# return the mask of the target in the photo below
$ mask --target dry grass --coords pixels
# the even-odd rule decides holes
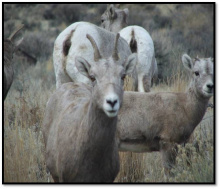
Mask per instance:
[[[44,154],[45,149],[41,129],[45,106],[48,98],[55,89],[55,85],[54,78],[48,78],[49,73],[53,72],[51,59],[44,64],[39,64],[26,70],[25,74],[19,73],[17,79],[14,83],[4,103],[4,182],[47,182],[47,178]],[[214,167],[213,156],[213,110],[209,108],[205,116],[207,118],[202,121],[196,129],[190,144],[187,144],[186,149],[179,145],[179,153],[177,159],[177,166],[172,171],[176,176],[167,180],[164,177],[164,173],[162,168],[160,155],[158,152],[148,153],[144,153],[120,152],[120,171],[115,182],[145,182],[149,183],[164,182],[213,182],[213,171]],[[152,91],[185,91],[188,82],[183,72],[179,71],[167,82],[168,85],[164,83],[152,88]],[[132,79],[127,77],[125,84],[125,90],[132,90]],[[186,154],[189,150],[191,153],[190,162]]]
[[[52,86],[48,91],[44,78],[46,73],[42,74],[44,67],[39,64],[35,67],[32,67],[26,70],[25,74],[19,74],[19,76],[13,84],[7,97],[4,103],[4,182],[46,182],[47,179],[46,174],[46,168],[44,158],[44,146],[41,128],[41,124],[43,119],[45,106],[48,98],[52,91],[56,87]],[[41,74],[42,77],[35,78]]]

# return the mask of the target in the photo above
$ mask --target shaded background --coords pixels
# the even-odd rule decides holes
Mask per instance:
[[[159,68],[159,78],[163,80],[168,78],[172,75],[171,70],[176,69],[176,57],[180,58],[183,53],[187,53],[193,57],[213,57],[213,32],[214,16],[213,14],[214,8],[213,4],[122,4],[120,8],[129,8],[129,25],[138,25],[143,27],[151,34],[155,47],[155,53]],[[51,58],[54,42],[59,33],[72,23],[79,21],[87,21],[100,26],[101,21],[100,17],[106,8],[106,4],[4,4],[4,37],[8,37],[17,25],[21,23],[25,24],[24,35],[24,40],[20,48],[20,49],[30,56],[28,61],[44,61]]]

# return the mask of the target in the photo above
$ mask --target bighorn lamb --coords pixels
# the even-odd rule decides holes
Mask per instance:
[[[197,125],[200,123],[206,111],[209,99],[213,94],[213,62],[211,58],[197,58],[193,61],[186,53],[182,57],[182,61],[186,69],[187,68],[191,75],[191,79],[189,87],[185,93],[163,92],[146,93],[132,92],[125,92],[124,95],[123,105],[119,113],[117,129],[119,138],[119,150],[123,151],[144,152],[160,151],[161,152],[163,164],[165,168],[165,173],[169,174],[169,169],[175,165],[175,160],[176,156],[175,149],[175,143],[186,143]]]
[[[118,48],[122,48],[118,34],[115,41],[115,46],[110,39],[108,43],[109,46],[114,46],[113,53],[108,57],[103,57],[99,51],[95,40],[89,34],[87,37],[91,43],[94,49],[94,56],[92,61],[87,49],[89,48],[84,35],[81,36],[82,44],[79,43],[74,45],[75,49],[84,47],[86,54],[81,53],[75,56],[75,65],[79,72],[91,81],[93,85],[87,85],[83,83],[75,84],[71,82],[61,85],[51,97],[47,103],[46,112],[43,124],[43,133],[46,146],[46,164],[55,182],[113,182],[119,170],[119,162],[118,147],[115,135],[116,131],[117,117],[118,112],[122,103],[123,93],[123,80],[127,74],[133,71],[136,61],[136,54],[131,54],[126,61],[122,60],[118,53]],[[93,36],[98,36],[95,32]]]
[[[158,69],[157,64],[155,57],[154,44],[152,39],[148,32],[142,27],[138,26],[127,26],[128,13],[129,13],[128,9],[123,10],[119,9],[113,5],[109,5],[104,13],[101,17],[102,27],[109,31],[115,32],[115,33],[119,32],[121,37],[125,39],[129,45],[132,52],[137,52],[137,66],[136,66],[138,77],[138,83],[135,90],[141,92],[149,92],[151,86],[153,82],[157,80],[158,73]]]
[[[4,101],[5,99],[13,81],[14,70],[13,69],[13,64],[12,60],[13,58],[13,54],[18,46],[19,46],[23,39],[23,38],[15,42],[15,37],[18,32],[23,28],[23,25],[21,25],[18,29],[11,34],[9,38],[5,39],[4,40]]]
[[[86,38],[86,34],[92,35],[95,41],[96,41],[97,45],[100,50],[100,55],[103,57],[109,57],[114,49],[113,42],[116,35],[90,23],[84,22],[76,22],[68,27],[62,32],[60,34],[57,38],[55,42],[53,56],[53,62],[55,71],[56,79],[56,87],[58,88],[61,84],[72,81],[75,82],[81,82],[91,84],[91,81],[85,76],[80,73],[77,69],[75,63],[75,56],[81,56],[86,57],[89,62],[93,63],[93,59],[92,46]],[[124,39],[120,37],[118,43],[118,53],[120,58],[120,62],[124,62],[128,57],[131,53],[130,49],[127,43]]]

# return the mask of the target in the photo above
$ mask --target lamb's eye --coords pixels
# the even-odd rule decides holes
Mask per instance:
[[[121,78],[123,81],[125,79],[126,75],[127,74],[123,74]]]
[[[196,76],[199,76],[199,72],[197,70],[195,73]]]
[[[93,83],[95,80],[96,80],[94,75],[90,75],[90,78]]]

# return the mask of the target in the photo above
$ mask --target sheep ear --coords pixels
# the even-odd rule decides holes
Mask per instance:
[[[132,73],[136,65],[137,60],[137,56],[136,53],[134,53],[130,55],[124,65],[125,69],[125,73],[128,74]]]
[[[80,57],[76,57],[75,59],[76,65],[77,68],[80,73],[87,77],[89,77],[89,71],[91,66],[84,58]]]
[[[109,8],[110,17],[113,18],[115,17],[116,13],[115,14],[115,9],[114,5],[111,4]]]
[[[186,54],[185,53],[182,57],[182,62],[185,68],[189,70],[192,70],[193,67],[193,63],[191,58]]]

